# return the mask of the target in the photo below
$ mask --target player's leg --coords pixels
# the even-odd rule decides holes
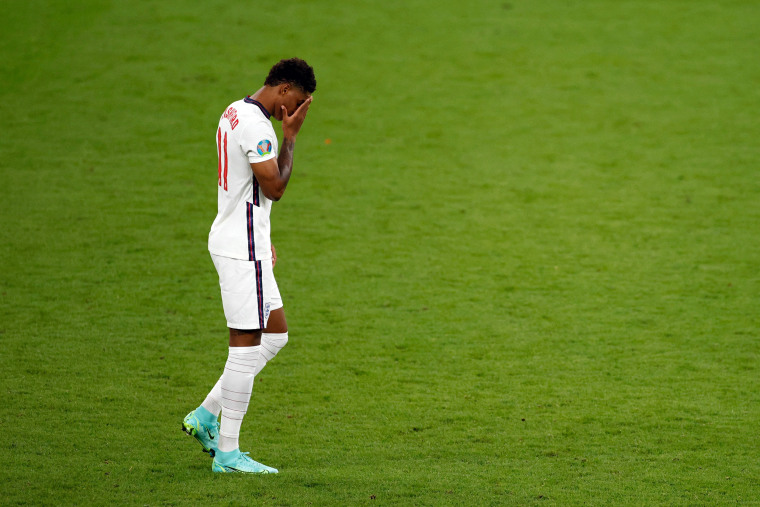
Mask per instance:
[[[241,330],[230,328],[229,355],[221,381],[222,401],[222,411],[219,444],[211,469],[216,472],[277,473],[276,469],[264,465],[253,460],[239,451],[239,434],[243,419],[247,412],[252,392],[257,364],[260,356],[261,330]]]
[[[288,330],[284,310],[281,306],[271,312],[265,329],[261,339],[261,344],[260,355],[257,373],[262,370],[267,363],[273,359],[282,348],[284,348],[288,341]]]
[[[261,342],[261,353],[258,366],[258,371],[261,371],[267,363],[273,359],[277,354],[288,342],[288,329],[283,307],[283,303],[276,280],[274,276],[273,269],[267,265],[262,274],[265,289],[264,296],[264,301],[265,315],[267,319]]]
[[[221,414],[221,402],[222,398],[221,389],[221,375],[216,383],[203,402],[201,406],[207,413],[212,415],[215,420]]]
[[[263,288],[261,263],[235,260],[211,255],[219,276],[224,313],[230,330],[228,357],[223,374],[202,405],[186,417],[183,426],[187,432],[193,435],[214,458],[212,468],[216,471],[239,471],[259,473],[276,473],[276,470],[255,462],[239,451],[238,441],[241,423],[248,407],[259,357],[261,336],[266,321],[263,309]],[[221,425],[216,421],[221,407]]]
[[[248,408],[252,392],[253,382],[260,353],[261,330],[241,330],[230,328],[229,333],[229,348],[228,357],[221,380],[222,412],[218,450],[222,452],[230,452],[238,448],[238,441],[241,424]]]
[[[243,420],[248,410],[260,355],[262,332],[266,326],[268,315],[265,299],[268,281],[266,262],[255,261],[251,262],[239,261],[232,263],[237,267],[232,271],[234,279],[220,277],[225,312],[230,330],[229,337],[229,355],[221,381],[222,406],[219,444],[211,469],[220,472],[277,473],[276,469],[261,464],[251,459],[239,450],[239,435]],[[271,264],[267,270],[271,273]]]
[[[230,329],[230,346],[224,372],[202,404],[186,416],[182,425],[184,431],[198,440],[204,450],[212,457],[220,450],[237,450],[239,431],[243,416],[247,410],[260,353],[260,330],[250,331],[242,331]],[[224,406],[227,417],[222,417],[223,429],[218,419]]]
[[[287,333],[288,331],[287,324],[283,307],[281,306],[273,310],[270,313],[264,333],[269,334],[274,334]]]
[[[199,412],[204,416],[215,422],[221,413],[222,407],[222,392],[221,388],[222,382],[222,377],[220,377],[201,405],[204,410]],[[233,341],[237,343],[245,338],[237,336],[241,331],[230,329],[230,346],[233,346]],[[257,367],[257,373],[261,368]],[[233,336],[233,332],[237,333]]]
[[[263,312],[265,326],[264,330],[256,335],[230,329],[230,351],[242,350],[243,348],[258,349],[259,353],[251,380],[251,391],[255,375],[287,344],[287,325],[282,307],[282,302],[271,267],[265,264],[262,268],[261,278],[263,289],[263,300],[260,308]],[[240,453],[236,436],[233,444],[227,429],[234,429],[233,421],[235,417],[243,415],[239,411],[247,412],[247,408],[239,404],[238,394],[228,392],[226,385],[222,388],[223,402],[221,433],[219,451],[212,465],[212,469],[217,472],[239,471],[253,473],[277,473],[277,470],[257,462]],[[226,413],[231,413],[231,422],[226,420]],[[244,363],[253,365],[252,357]],[[226,451],[233,446],[234,450]],[[227,400],[231,396],[234,400]],[[234,368],[240,368],[239,364]]]

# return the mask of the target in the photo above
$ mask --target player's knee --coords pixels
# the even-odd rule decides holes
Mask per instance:
[[[274,344],[277,348],[279,350],[285,347],[288,342],[288,332],[282,333],[269,333],[270,342]]]
[[[261,352],[266,362],[267,362],[276,356],[281,349],[288,343],[288,337],[287,333],[265,333],[262,337],[261,345],[262,347]]]

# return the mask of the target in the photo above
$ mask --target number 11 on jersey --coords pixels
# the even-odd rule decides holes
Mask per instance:
[[[228,189],[227,179],[228,173],[228,165],[227,142],[227,131],[225,133],[222,141],[222,132],[220,127],[217,132],[217,141],[218,163],[218,185],[223,187],[226,192]],[[222,156],[223,158],[223,168],[222,165]]]

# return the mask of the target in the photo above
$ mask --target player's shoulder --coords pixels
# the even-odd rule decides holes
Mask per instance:
[[[273,131],[273,127],[272,122],[259,111],[256,110],[259,108],[252,109],[249,104],[243,102],[244,106],[240,111],[241,124],[243,123],[246,131],[267,132]]]
[[[271,122],[265,114],[266,110],[258,104],[253,103],[249,97],[245,97],[230,104],[225,110],[220,121],[228,121],[233,133],[237,136],[259,136],[262,134],[273,132],[273,127]]]

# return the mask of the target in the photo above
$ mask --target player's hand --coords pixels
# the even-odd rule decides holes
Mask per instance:
[[[271,244],[272,260],[272,267],[274,268],[277,259],[276,252],[275,248],[273,244]]]
[[[283,136],[289,138],[295,138],[299,131],[304,121],[313,97],[309,96],[292,114],[289,114],[286,106],[282,105],[282,124]]]

